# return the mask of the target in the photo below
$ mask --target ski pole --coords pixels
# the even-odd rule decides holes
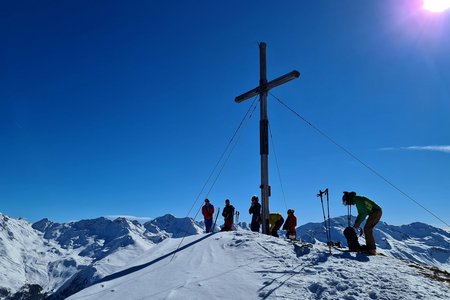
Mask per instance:
[[[329,191],[327,187],[325,190],[325,192],[327,197],[327,201],[328,217],[328,238],[330,242],[332,241],[331,236],[331,223],[330,214],[329,197]]]
[[[325,193],[320,190],[318,195],[316,196],[320,197],[322,209],[324,221],[324,225],[326,233],[327,243],[327,245],[331,244],[328,242],[330,242],[328,238],[328,233],[327,224],[326,220],[324,207],[323,200],[323,194]],[[331,246],[330,248],[330,254],[331,252]]]
[[[347,213],[348,213],[347,217],[348,223],[348,227],[351,227],[351,207],[349,204],[347,207]]]
[[[326,194],[327,198],[327,204],[328,216],[327,233],[328,244],[330,253],[331,253],[331,248],[333,241],[332,243],[331,236],[331,227],[330,220],[329,205],[329,201],[328,188],[326,188],[324,192]]]

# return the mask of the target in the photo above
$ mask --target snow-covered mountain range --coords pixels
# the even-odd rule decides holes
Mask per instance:
[[[285,252],[292,257],[288,264],[294,263],[294,259],[300,260],[312,255],[319,257],[326,254],[329,249],[322,244],[326,239],[323,223],[309,223],[297,228],[299,238],[315,245],[305,256],[300,253],[305,250],[293,249],[292,243],[248,231],[245,223],[239,224],[234,233],[218,233],[211,238],[203,233],[203,224],[188,218],[177,218],[169,214],[155,219],[144,224],[123,218],[112,220],[104,218],[59,224],[46,219],[32,224],[22,219],[16,219],[0,214],[0,299],[63,299],[93,285],[87,290],[100,288],[152,267],[156,257],[160,260],[170,260],[172,264],[177,264],[177,259],[169,259],[167,254],[178,249],[176,256],[185,255],[188,243],[193,243],[191,248],[204,247],[208,252],[198,254],[207,257],[199,259],[219,260],[214,262],[218,268],[223,267],[222,255],[240,256],[240,251],[245,251],[245,256],[257,256],[259,251],[264,251],[270,256],[271,247],[278,252]],[[373,261],[385,263],[387,259],[400,262],[402,266],[415,265],[414,272],[421,274],[437,272],[437,277],[445,281],[450,270],[450,233],[423,223],[416,223],[400,226],[393,226],[382,222],[376,227],[375,234],[379,249],[389,257],[384,259],[377,256]],[[347,218],[339,217],[331,220],[331,236],[333,241],[340,241],[345,246],[345,239],[342,234],[347,222]],[[186,266],[177,266],[187,272],[211,272],[195,268],[189,271]],[[332,249],[331,257],[344,254],[339,250]],[[223,245],[212,245],[223,236]],[[166,299],[167,294],[161,293],[156,299]],[[279,260],[278,253],[270,258],[275,261]],[[443,283],[442,289],[450,287],[447,283]],[[151,299],[142,295],[134,298]],[[179,259],[180,263],[186,264],[186,261]],[[111,299],[111,295],[105,295],[106,299]],[[205,295],[200,295],[197,299],[201,299]],[[142,266],[133,269],[132,266]],[[256,247],[254,243],[261,245]],[[370,266],[378,268],[382,266]]]
[[[136,257],[167,238],[203,233],[203,229],[189,218],[176,218],[171,215],[166,215],[143,224],[122,218],[111,220],[103,217],[95,219],[61,224],[45,219],[32,224],[22,219],[16,219],[0,214],[0,299],[25,299],[32,294],[44,296],[50,296],[55,299],[62,299],[103,277],[126,265],[129,259]]]

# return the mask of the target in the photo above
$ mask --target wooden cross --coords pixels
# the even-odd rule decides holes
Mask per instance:
[[[260,144],[261,166],[261,185],[262,217],[263,220],[262,225],[262,232],[265,234],[270,234],[269,229],[269,206],[270,188],[268,180],[268,156],[269,152],[268,133],[267,102],[267,96],[269,90],[299,77],[300,73],[295,70],[288,73],[269,82],[267,82],[266,51],[266,43],[263,42],[259,43],[260,55],[260,79],[259,86],[235,98],[235,102],[240,103],[248,99],[260,95]]]

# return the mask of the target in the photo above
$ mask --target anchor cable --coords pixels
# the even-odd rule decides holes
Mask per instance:
[[[239,139],[240,135],[238,136],[238,134],[245,122],[245,125],[251,117],[256,108],[258,102],[257,100],[258,96],[255,96],[252,103],[244,116],[241,121],[221,155],[219,159],[213,169],[210,173],[200,192],[198,194],[194,201],[194,202],[187,214],[187,218],[195,206],[204,190],[210,181],[210,180],[228,151],[234,140],[234,144],[229,152],[227,157],[223,163],[210,188],[206,196],[207,198],[211,191],[217,181],[230,157]],[[185,227],[183,236],[170,261],[171,263],[175,256],[176,252],[181,246],[187,234],[187,231]],[[193,218],[195,220],[202,207],[202,204],[198,209]]]
[[[337,142],[317,127],[307,120],[293,109],[290,107],[279,98],[269,92],[269,94],[277,100],[281,104],[307,124],[324,137],[343,151],[370,171],[389,185],[402,194],[407,198],[412,201],[426,211],[435,218],[445,225],[450,228],[450,225],[431,211],[424,206],[394,184],[385,177],[371,167],[360,159],[355,155]]]
[[[228,150],[242,126],[248,115],[250,114],[250,115],[249,119],[254,110],[255,110],[257,101],[256,101],[258,96],[255,96],[251,105],[242,119],[239,125],[230,139],[227,145],[221,155],[208,177],[197,196],[192,206],[188,212],[187,215],[188,217],[196,204],[198,200],[213,176]],[[211,187],[208,192],[209,193],[205,196],[207,197],[211,191],[212,187]],[[194,218],[194,220],[198,213],[199,212],[197,212]],[[215,183],[217,179],[213,182]]]
[[[286,198],[282,180],[280,170],[277,156],[276,151],[274,140],[272,134],[271,127],[269,124],[269,129],[270,137],[274,154],[276,165],[278,176],[282,193],[285,206],[286,210],[288,209],[286,201]]]
[[[237,136],[235,140],[234,144],[232,145],[231,149],[228,154],[213,182],[208,192],[206,197],[209,195],[214,186],[221,174],[229,159],[230,159],[231,155],[237,144],[242,134],[242,131],[237,135],[238,131],[238,130],[235,133],[235,134],[231,140],[230,139],[230,144],[233,139]],[[257,105],[256,106],[257,101],[254,101],[243,120],[239,126],[239,130],[240,129],[242,125],[245,118],[247,123],[251,118],[253,114],[256,109]],[[246,118],[248,114],[248,118],[246,120]]]

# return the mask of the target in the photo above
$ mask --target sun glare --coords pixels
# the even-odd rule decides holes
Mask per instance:
[[[423,3],[423,8],[426,10],[433,12],[442,12],[450,8],[450,0],[424,0]]]

